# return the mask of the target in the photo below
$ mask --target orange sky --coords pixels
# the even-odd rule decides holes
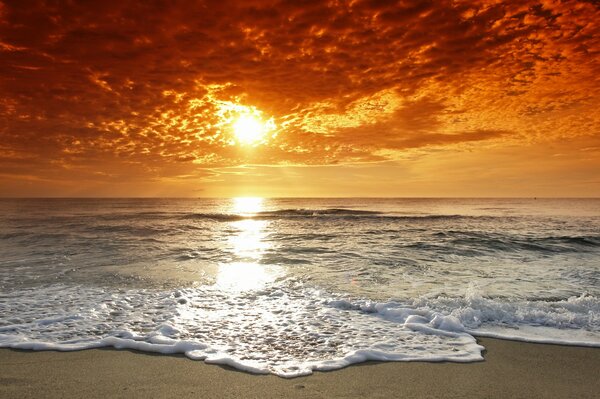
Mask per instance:
[[[0,0],[0,196],[592,196],[600,196],[600,3],[593,1],[265,1],[14,1]],[[238,144],[231,125],[246,111],[271,124],[263,140],[250,146]]]

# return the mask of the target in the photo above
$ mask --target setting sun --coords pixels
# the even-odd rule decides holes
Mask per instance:
[[[238,143],[243,144],[256,144],[263,139],[266,128],[264,124],[257,118],[252,115],[241,115],[233,125],[233,130]]]

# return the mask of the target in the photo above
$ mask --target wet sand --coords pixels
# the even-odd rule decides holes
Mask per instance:
[[[346,398],[558,398],[597,398],[600,394],[600,348],[587,348],[514,342],[484,338],[479,341],[486,347],[485,361],[467,364],[410,362],[382,363],[370,362],[331,372],[316,372],[310,376],[291,379],[285,379],[270,375],[254,375],[177,356],[158,355],[124,350],[100,349],[75,352],[37,352],[0,349],[0,398],[102,398],[111,397],[134,398],[204,397],[213,398]]]

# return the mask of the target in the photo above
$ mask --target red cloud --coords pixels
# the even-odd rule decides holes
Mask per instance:
[[[324,164],[394,160],[395,154],[415,148],[441,147],[470,142],[518,142],[587,134],[600,131],[598,111],[600,14],[598,4],[582,1],[404,1],[396,3],[384,1],[261,1],[177,2],[159,3],[138,1],[88,2],[6,1],[0,4],[0,161],[0,172],[5,175],[96,177],[99,171],[116,179],[145,178],[199,174],[203,168],[255,163],[266,164]],[[224,102],[256,107],[278,124],[277,136],[251,154],[231,145],[230,134],[218,113]]]

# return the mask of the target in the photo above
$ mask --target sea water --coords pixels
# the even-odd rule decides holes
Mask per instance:
[[[75,350],[107,346],[163,353],[182,353],[189,357],[257,373],[271,373],[286,377],[309,374],[314,370],[331,370],[367,360],[394,361],[449,361],[466,362],[482,360],[483,347],[476,342],[477,335],[536,342],[600,346],[600,199],[279,199],[239,198],[229,199],[0,199],[0,347],[42,350]]]

